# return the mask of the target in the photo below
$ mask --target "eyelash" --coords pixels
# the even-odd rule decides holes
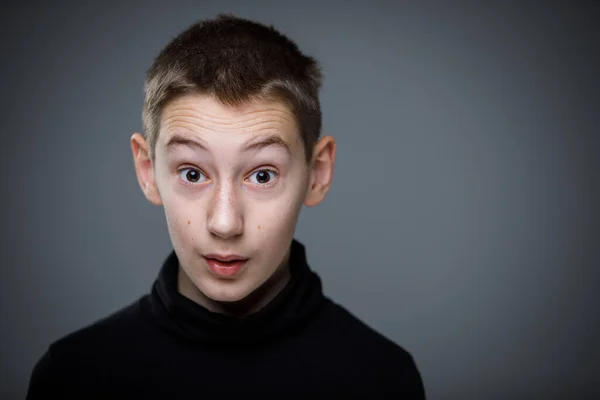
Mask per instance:
[[[203,182],[208,179],[208,176],[201,170],[197,168],[190,167],[186,167],[177,171],[178,175],[181,180],[183,184],[190,186],[195,186]],[[200,182],[190,182],[186,180],[187,179],[181,177],[183,171],[193,171],[197,171],[197,172],[205,178],[205,180]]]
[[[183,171],[188,171],[192,170],[196,171],[203,176],[205,180],[198,182],[190,182],[184,179],[186,178],[181,178],[182,184],[189,186],[196,186],[202,183],[207,180],[208,180],[208,176],[201,170],[197,168],[193,167],[185,167],[177,171],[180,178]],[[259,183],[255,184],[262,187],[267,187],[271,186],[276,182],[279,177],[279,173],[275,170],[271,168],[266,168],[262,168],[256,169],[248,176],[251,176],[259,172],[264,171],[273,174],[274,176],[272,180],[263,184]],[[250,178],[246,178],[245,181],[248,179]]]
[[[257,173],[263,171],[273,174],[275,176],[268,182],[263,184],[259,183],[256,184],[262,187],[269,187],[273,185],[277,182],[277,178],[279,177],[279,173],[273,169],[267,168],[261,168],[253,171],[250,175],[251,176],[252,176]]]

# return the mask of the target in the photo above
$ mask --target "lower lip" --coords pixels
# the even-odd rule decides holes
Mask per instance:
[[[227,277],[231,277],[237,275],[242,269],[246,263],[246,260],[238,260],[230,262],[224,262],[214,259],[205,258],[209,269],[215,274],[219,276]]]

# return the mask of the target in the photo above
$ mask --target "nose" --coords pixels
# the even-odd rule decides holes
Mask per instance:
[[[243,231],[243,221],[242,214],[233,189],[230,185],[221,185],[215,190],[209,206],[207,222],[207,229],[213,234],[223,239],[228,239],[240,235]]]

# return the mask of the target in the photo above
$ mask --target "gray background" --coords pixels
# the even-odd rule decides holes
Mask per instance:
[[[479,398],[547,398],[600,396],[600,271],[599,164],[600,56],[599,13],[593,2],[536,3],[496,2],[340,3],[214,1],[105,3],[83,1],[52,6],[33,2],[3,3],[1,11],[1,116],[2,225],[0,397],[23,398],[31,370],[50,342],[133,301],[148,290],[170,248],[163,211],[146,202],[136,182],[128,139],[140,126],[144,71],[166,42],[196,20],[227,11],[274,25],[320,61],[325,75],[322,97],[324,132],[338,139],[338,156],[333,188],[323,205],[303,211],[296,236],[307,245],[310,264],[322,277],[326,293],[415,355],[430,399]]]

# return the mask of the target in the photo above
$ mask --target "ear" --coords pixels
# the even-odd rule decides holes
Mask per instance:
[[[141,188],[146,198],[154,205],[162,205],[162,201],[154,178],[154,170],[152,162],[149,156],[148,144],[145,138],[139,133],[134,133],[130,140],[131,146],[137,178]]]
[[[310,183],[304,200],[304,204],[310,207],[315,206],[322,202],[331,186],[333,175],[336,151],[336,143],[334,138],[330,136],[324,136],[316,144],[314,150],[310,168]]]

